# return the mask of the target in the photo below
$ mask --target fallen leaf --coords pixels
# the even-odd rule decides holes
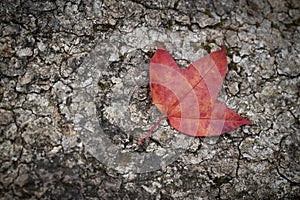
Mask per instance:
[[[226,49],[225,45],[219,50],[211,53],[196,61],[184,69],[179,68],[175,61],[167,51],[160,46],[158,48],[151,60],[150,67],[150,82],[153,102],[160,111],[162,115],[145,136],[139,139],[138,144],[141,144],[145,138],[149,137],[154,130],[163,119],[168,118],[172,127],[185,134],[196,137],[207,136],[217,136],[233,130],[238,127],[245,124],[251,124],[249,120],[244,119],[232,110],[228,108],[225,104],[217,100],[217,96],[221,88],[227,71]]]

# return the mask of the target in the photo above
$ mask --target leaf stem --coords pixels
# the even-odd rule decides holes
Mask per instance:
[[[146,135],[140,138],[138,142],[138,146],[139,145],[144,141],[144,139],[150,136],[154,130],[159,124],[163,119],[167,117],[166,115],[162,115],[151,128],[146,134]]]

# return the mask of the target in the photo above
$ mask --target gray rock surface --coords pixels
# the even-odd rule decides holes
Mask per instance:
[[[300,5],[297,0],[229,1],[112,1],[89,0],[75,1],[11,1],[0,1],[0,195],[0,199],[295,199],[300,197],[300,92]],[[178,132],[171,127],[165,119],[155,133],[140,146],[136,144],[138,139],[145,134],[161,115],[151,101],[148,70],[151,57],[155,51],[157,42],[163,45],[181,66],[186,66],[191,62],[219,48],[224,42],[227,47],[229,69],[219,99],[244,117],[252,121],[253,126],[244,126],[217,138],[192,138]]]

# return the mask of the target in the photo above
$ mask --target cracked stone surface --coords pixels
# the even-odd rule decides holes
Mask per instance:
[[[0,199],[295,199],[300,198],[300,54],[300,3],[296,0],[280,1],[276,0],[206,1],[163,0],[155,1],[109,1],[93,0],[71,1],[0,1],[0,8]],[[244,126],[217,138],[192,138],[178,132],[169,126],[168,121],[163,121],[153,135],[140,147],[136,141],[149,130],[160,114],[151,101],[148,70],[151,57],[155,53],[157,43],[163,45],[183,68],[193,61],[217,49],[225,42],[227,48],[229,67],[219,98],[235,111],[253,122],[253,126]]]

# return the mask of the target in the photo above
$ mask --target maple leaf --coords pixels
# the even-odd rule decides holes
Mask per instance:
[[[167,51],[160,46],[158,48],[151,60],[150,67],[150,81],[152,97],[153,102],[163,115],[158,120],[147,133],[145,136],[139,139],[138,144],[141,144],[145,138],[149,137],[154,130],[163,119],[168,118],[172,127],[185,134],[196,137],[207,136],[217,136],[233,130],[238,127],[245,124],[251,124],[249,120],[244,119],[232,110],[228,108],[225,104],[217,100],[217,96],[222,86],[227,71],[226,48],[224,44],[221,49],[211,53],[196,61],[184,69],[179,68],[175,61]]]

